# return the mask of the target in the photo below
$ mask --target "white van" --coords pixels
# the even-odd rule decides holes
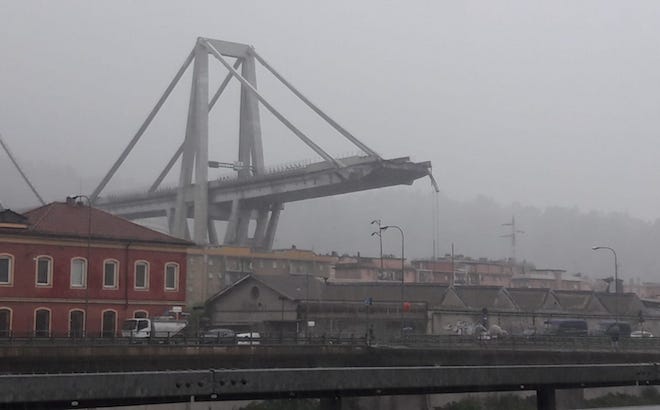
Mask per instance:
[[[236,343],[239,345],[256,345],[260,344],[260,334],[256,332],[248,332],[246,333],[240,333],[236,334]]]

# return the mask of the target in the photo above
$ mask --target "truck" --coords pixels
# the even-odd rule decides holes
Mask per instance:
[[[166,338],[175,336],[185,328],[187,324],[187,320],[179,319],[169,316],[146,318],[133,318],[125,320],[122,327],[122,336],[134,339],[155,338]]]

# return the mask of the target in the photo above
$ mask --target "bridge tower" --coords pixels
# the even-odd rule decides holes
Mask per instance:
[[[264,158],[259,107],[261,104],[320,157],[332,169],[341,170],[347,166],[340,160],[333,158],[273,107],[257,89],[256,62],[260,63],[305,104],[364,153],[364,158],[377,162],[383,161],[381,157],[342,127],[304,96],[275,70],[249,45],[199,37],[193,49],[135,135],[97,187],[90,196],[95,205],[112,211],[112,200],[98,197],[150,124],[181,78],[192,63],[193,69],[185,138],[149,189],[147,195],[153,197],[158,196],[160,184],[180,158],[180,170],[175,200],[164,201],[166,209],[148,215],[167,216],[170,233],[180,237],[193,239],[198,244],[219,243],[214,220],[228,221],[223,243],[271,249],[280,214],[287,197],[274,195],[276,190],[271,189],[270,195],[257,198],[248,198],[240,194],[229,197],[209,197],[208,166],[233,168],[237,173],[237,182],[252,180],[264,176]],[[208,154],[209,136],[209,114],[232,78],[240,82],[239,148],[236,161],[232,163],[209,162]],[[209,55],[218,60],[228,72],[221,84],[209,100]],[[193,219],[191,235],[188,222],[189,217]],[[252,221],[254,228],[251,237],[249,232]],[[347,175],[338,174],[343,181]],[[228,58],[235,58],[232,65]]]

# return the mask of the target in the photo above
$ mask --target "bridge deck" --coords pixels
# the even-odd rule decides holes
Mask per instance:
[[[431,164],[427,162],[415,163],[406,158],[400,158],[388,160],[380,160],[369,157],[355,157],[343,160],[347,167],[338,169],[325,162],[321,162],[251,177],[223,179],[209,182],[209,202],[225,207],[224,212],[216,212],[215,219],[222,219],[227,217],[230,202],[235,199],[265,203],[291,202],[390,186],[406,184],[410,185],[417,179],[429,175]],[[167,209],[173,206],[176,198],[177,188],[166,188],[152,193],[140,192],[118,195],[110,195],[98,199],[95,205],[128,218],[140,218],[164,216]],[[186,201],[193,202],[192,186],[186,190]]]

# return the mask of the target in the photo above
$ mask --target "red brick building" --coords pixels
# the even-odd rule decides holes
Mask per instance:
[[[186,264],[187,247],[192,243],[157,232],[95,208],[69,200],[65,203],[52,203],[21,214],[6,210],[0,212],[0,335],[73,336],[112,336],[117,334],[123,320],[128,317],[161,315],[174,306],[183,306],[185,302]]]

